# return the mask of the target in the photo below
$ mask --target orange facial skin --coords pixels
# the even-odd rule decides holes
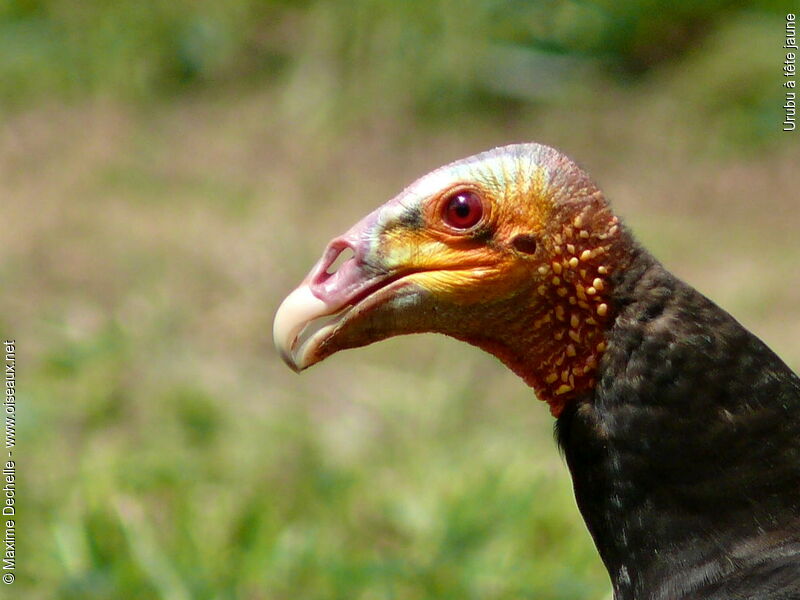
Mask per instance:
[[[600,191],[576,165],[550,147],[530,144],[499,148],[446,166],[424,177],[334,241],[293,297],[307,300],[286,300],[276,316],[276,343],[289,364],[300,371],[342,349],[361,346],[396,335],[425,332],[443,333],[490,351],[525,380],[558,416],[567,404],[594,384],[594,374],[606,344],[604,332],[615,310],[608,296],[611,286],[610,275],[620,266],[623,231]],[[470,199],[479,219],[468,227],[459,227],[458,214],[447,209],[458,196]],[[333,322],[301,342],[297,333],[325,316],[335,315]],[[328,274],[328,268],[345,246],[353,249],[354,257],[340,267],[341,273]]]

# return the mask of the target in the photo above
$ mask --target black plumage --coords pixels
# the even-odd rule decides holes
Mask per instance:
[[[612,276],[617,317],[607,333],[608,348],[599,364],[599,380],[594,390],[569,406],[557,421],[557,435],[572,474],[577,502],[612,578],[618,600],[695,598],[784,600],[800,598],[800,379],[760,340],[709,299],[670,273],[631,239],[630,265]]]

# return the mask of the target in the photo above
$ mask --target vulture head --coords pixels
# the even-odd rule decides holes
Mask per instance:
[[[291,368],[300,371],[343,349],[362,346],[396,335],[426,332],[442,333],[467,342],[494,354],[535,389],[539,398],[548,402],[557,417],[569,400],[594,385],[598,361],[605,348],[604,327],[612,313],[607,297],[610,276],[624,258],[624,233],[601,192],[578,166],[554,149],[536,143],[504,146],[448,165],[427,174],[331,242],[303,282],[282,302],[274,322],[274,339],[281,356]]]

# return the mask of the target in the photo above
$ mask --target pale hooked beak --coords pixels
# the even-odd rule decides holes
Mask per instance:
[[[372,229],[376,220],[376,213],[372,213],[342,236],[330,242],[323,255],[304,280],[281,304],[276,313],[273,326],[273,337],[277,351],[289,367],[298,372],[320,361],[324,356],[319,353],[320,347],[347,317],[358,302],[387,282],[389,275],[377,268],[366,259],[369,249]],[[350,249],[354,255],[335,268],[334,264],[342,253]]]
[[[295,372],[299,372],[311,364],[307,353],[308,349],[314,347],[313,342],[314,335],[307,336],[301,342],[300,337],[307,325],[316,320],[331,314],[336,308],[330,306],[315,296],[308,284],[304,283],[294,290],[281,304],[275,316],[273,327],[273,338],[276,349],[285,363]],[[321,327],[316,333],[318,336],[327,334],[336,324]]]

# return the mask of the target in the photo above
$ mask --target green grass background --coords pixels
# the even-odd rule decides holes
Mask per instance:
[[[271,319],[278,304],[317,259],[327,241],[429,169],[495,145],[534,140],[561,147],[589,170],[639,236],[668,266],[736,315],[797,369],[800,365],[798,137],[781,131],[783,3],[527,2],[252,1],[210,2],[6,1],[0,9],[0,189],[2,220],[0,334],[18,341],[18,580],[2,597],[56,599],[395,599],[440,598],[600,600],[611,597],[606,575],[577,512],[565,466],[552,440],[552,421],[544,404],[493,358],[454,341],[430,335],[401,338],[338,355],[298,377],[283,366],[271,346]]]

